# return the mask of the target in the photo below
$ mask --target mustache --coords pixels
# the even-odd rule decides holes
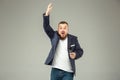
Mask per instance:
[[[66,32],[64,31],[60,32],[63,34]]]

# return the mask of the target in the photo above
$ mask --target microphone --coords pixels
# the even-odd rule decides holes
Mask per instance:
[[[70,53],[74,52],[75,44],[71,44],[73,45],[70,45],[69,50]]]
[[[69,47],[69,52],[72,53],[74,49],[74,47],[72,46]]]

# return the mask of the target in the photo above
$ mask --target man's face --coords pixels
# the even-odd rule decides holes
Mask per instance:
[[[61,39],[65,39],[68,33],[68,25],[66,24],[59,24],[58,27],[58,34],[59,34]]]

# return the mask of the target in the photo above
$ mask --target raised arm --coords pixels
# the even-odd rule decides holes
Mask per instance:
[[[51,2],[48,6],[46,11],[43,15],[43,26],[44,30],[50,39],[52,39],[54,35],[54,31],[55,32],[50,25],[49,16],[50,18],[50,12],[51,12],[53,5],[52,7],[52,3]]]

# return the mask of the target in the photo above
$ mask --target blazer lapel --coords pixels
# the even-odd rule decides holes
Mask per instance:
[[[68,33],[68,52],[70,52],[70,50],[71,40],[72,40],[70,35]]]

